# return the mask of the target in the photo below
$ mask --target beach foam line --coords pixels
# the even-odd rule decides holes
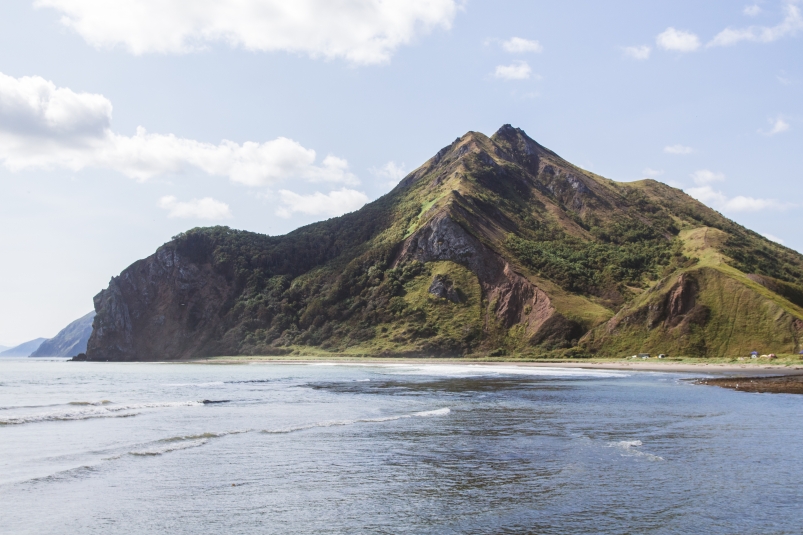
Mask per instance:
[[[399,375],[424,375],[444,377],[472,377],[512,375],[518,375],[569,378],[606,378],[627,377],[632,375],[626,371],[583,368],[527,366],[511,365],[465,364],[434,364],[388,363],[344,363],[330,362],[328,363],[305,363],[309,366],[341,366],[352,367],[357,366],[393,370]]]
[[[141,413],[135,411],[158,408],[163,408],[197,406],[203,406],[203,401],[183,401],[181,402],[164,402],[131,404],[116,406],[112,405],[98,406],[90,405],[83,409],[75,409],[6,417],[0,418],[0,425],[17,425],[31,423],[53,421],[69,421],[84,420],[94,418],[112,418],[131,417]]]

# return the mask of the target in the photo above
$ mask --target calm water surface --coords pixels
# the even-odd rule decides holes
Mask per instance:
[[[80,363],[0,359],[0,533],[354,534],[359,533],[690,533],[799,534],[803,525],[803,396],[743,393],[689,384],[680,374],[564,369],[446,365],[359,366],[258,364],[232,365]]]

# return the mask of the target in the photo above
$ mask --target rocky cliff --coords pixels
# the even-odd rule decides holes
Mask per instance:
[[[284,236],[271,237],[222,227],[194,229],[176,237],[151,256],[130,266],[95,298],[96,317],[86,353],[92,360],[183,359],[201,356],[325,351],[386,355],[589,354],[615,354],[654,351],[717,357],[752,350],[790,352],[799,349],[803,310],[803,257],[730,221],[676,189],[654,181],[619,183],[579,169],[531,139],[521,130],[505,125],[491,137],[469,131],[405,178],[392,192],[354,213],[304,227]]]

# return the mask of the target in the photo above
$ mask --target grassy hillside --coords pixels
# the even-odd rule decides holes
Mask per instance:
[[[765,349],[790,353],[798,350],[803,319],[803,257],[740,226],[674,188],[649,180],[622,184],[577,168],[507,124],[491,137],[469,131],[405,178],[393,191],[356,212],[304,227],[284,236],[272,237],[221,227],[193,229],[174,238],[154,255],[132,266],[97,301],[98,317],[88,353],[101,357],[121,348],[131,359],[150,351],[150,358],[185,358],[202,354],[280,354],[293,350],[392,355],[480,356],[497,354],[556,355],[567,353],[605,356],[646,351],[714,357]],[[167,334],[187,338],[185,345],[168,343]],[[159,298],[141,299],[143,287]],[[119,312],[125,307],[131,317],[153,319],[128,320]],[[138,341],[165,339],[161,346]]]

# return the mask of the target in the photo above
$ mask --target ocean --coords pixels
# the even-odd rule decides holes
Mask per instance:
[[[0,533],[118,534],[391,534],[620,533],[800,534],[803,520],[803,397],[781,394],[750,394],[690,383],[688,374],[482,365],[389,364],[385,365],[271,364],[82,363],[59,360],[0,359]]]

